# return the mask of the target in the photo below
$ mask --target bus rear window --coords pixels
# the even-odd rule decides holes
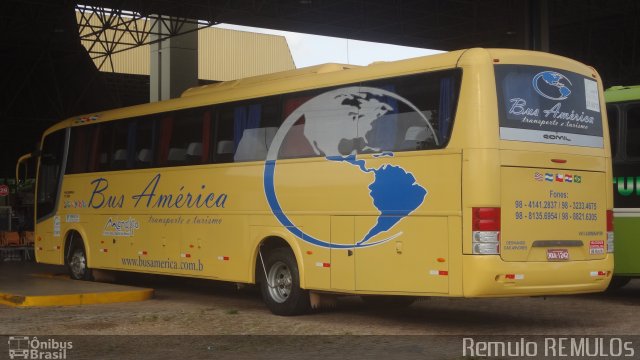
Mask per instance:
[[[598,86],[595,80],[573,72],[545,67],[521,65],[495,65],[495,71],[498,100],[500,127],[500,138],[504,140],[533,142],[577,146],[603,148],[602,118]]]

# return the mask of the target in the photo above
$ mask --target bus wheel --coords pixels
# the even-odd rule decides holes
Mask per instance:
[[[402,308],[407,307],[414,303],[417,298],[412,296],[408,296],[372,295],[367,296],[360,296],[366,305],[375,308]]]
[[[623,287],[629,283],[631,279],[630,277],[613,276],[607,289],[607,291],[614,291],[619,289]]]
[[[275,248],[267,255],[264,266],[263,277],[260,286],[263,299],[267,306],[273,314],[285,316],[298,315],[308,312],[310,307],[309,292],[300,288],[300,281],[298,268],[296,260],[290,249],[286,248]]]
[[[68,266],[70,275],[72,279],[79,280],[92,280],[92,273],[87,264],[87,259],[85,250],[82,245],[75,245],[70,252],[71,254],[68,260]]]

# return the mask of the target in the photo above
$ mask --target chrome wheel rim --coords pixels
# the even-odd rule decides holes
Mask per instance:
[[[73,254],[70,263],[70,268],[74,278],[82,278],[86,270],[86,259],[83,250],[77,248]]]
[[[281,303],[285,302],[289,297],[291,293],[293,280],[291,271],[287,265],[284,262],[278,261],[271,266],[268,275],[268,285],[270,297],[276,302]]]

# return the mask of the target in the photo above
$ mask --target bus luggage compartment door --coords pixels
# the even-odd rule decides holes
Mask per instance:
[[[365,291],[414,293],[447,293],[449,289],[449,263],[448,218],[439,216],[415,216],[411,215],[404,218],[388,231],[366,242],[377,245],[356,248],[356,290]],[[365,234],[377,221],[379,217],[371,216],[355,216],[355,234]]]
[[[355,290],[355,249],[351,248],[331,248],[331,288],[338,290]],[[331,241],[332,245],[345,245],[354,244],[354,216],[331,216]]]

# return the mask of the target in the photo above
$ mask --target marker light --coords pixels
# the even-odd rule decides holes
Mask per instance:
[[[472,254],[500,254],[500,208],[472,208]]]

